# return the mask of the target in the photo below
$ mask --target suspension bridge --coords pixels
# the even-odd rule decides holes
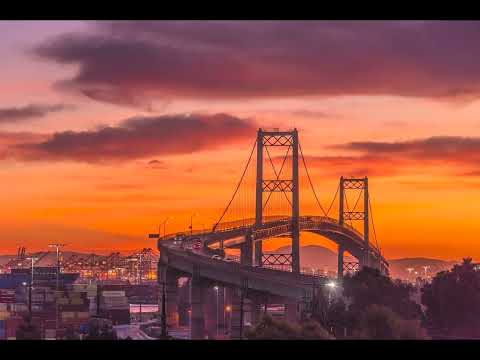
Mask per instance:
[[[232,304],[231,338],[242,338],[246,311],[253,322],[258,315],[261,307],[270,303],[285,304],[285,315],[294,322],[307,310],[308,305],[328,279],[320,274],[302,272],[300,254],[300,233],[310,233],[319,235],[335,243],[338,249],[338,279],[342,278],[344,271],[357,270],[366,266],[375,268],[388,276],[388,263],[384,258],[379,247],[374,224],[367,177],[341,177],[334,196],[328,207],[323,207],[313,183],[299,139],[297,129],[287,131],[259,129],[242,174],[228,203],[211,229],[172,234],[161,237],[157,233],[159,254],[158,279],[164,290],[161,295],[163,320],[170,326],[178,325],[177,286],[179,277],[189,277],[191,310],[191,338],[203,338],[210,328],[208,319],[215,317],[218,328],[218,319],[225,316],[210,308],[215,288],[218,305],[219,288],[223,289],[222,301]],[[263,242],[276,238],[289,238],[292,252],[286,253],[263,252]],[[300,214],[300,204],[309,203],[317,212],[310,215]],[[344,262],[345,251],[354,257],[357,262]],[[304,184],[310,189],[300,197],[300,184]],[[232,251],[239,251],[239,257],[227,255]],[[299,171],[302,166],[304,170],[303,182]],[[334,218],[332,212],[338,210],[338,218]]]

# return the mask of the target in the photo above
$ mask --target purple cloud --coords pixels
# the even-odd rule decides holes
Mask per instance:
[[[194,114],[190,115],[169,115],[153,117],[137,117],[124,120],[117,126],[111,126],[85,131],[68,131],[58,132],[48,136],[44,135],[41,141],[19,141],[8,144],[3,157],[12,157],[20,160],[37,161],[78,161],[96,163],[131,160],[144,157],[177,154],[184,154],[216,148],[226,144],[232,144],[255,136],[256,126],[252,122],[225,114],[207,115]]]
[[[76,64],[79,70],[73,78],[64,80],[59,86],[75,90],[97,100],[121,104],[142,105],[151,100],[178,98],[229,98],[274,97],[312,95],[330,96],[343,95],[391,95],[441,98],[476,98],[480,90],[480,53],[480,23],[473,21],[445,22],[441,21],[260,21],[209,22],[205,21],[121,21],[96,24],[92,33],[63,35],[35,48],[34,53],[43,58],[63,64]]]
[[[5,123],[14,123],[34,118],[38,118],[43,117],[51,113],[72,109],[75,108],[71,105],[61,104],[48,105],[34,104],[24,106],[20,107],[12,107],[0,108],[0,124]]]

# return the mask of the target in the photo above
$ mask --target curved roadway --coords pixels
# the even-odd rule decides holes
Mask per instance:
[[[187,235],[178,233],[169,235],[159,239],[158,246],[160,253],[159,265],[167,265],[179,272],[189,275],[199,271],[201,277],[223,285],[241,287],[245,285],[245,279],[248,279],[248,289],[263,292],[267,292],[273,295],[298,299],[311,296],[313,288],[327,281],[327,278],[302,273],[298,274],[289,272],[253,266],[243,265],[226,257],[215,257],[216,251],[223,241],[224,248],[235,248],[244,243],[247,234],[251,233],[254,240],[265,240],[269,238],[288,235],[291,230],[291,218],[267,218],[261,227],[253,227],[253,220],[219,225],[215,231],[199,231]],[[364,244],[362,235],[354,229],[348,226],[340,226],[336,220],[328,217],[302,216],[299,220],[300,230],[318,234],[344,246],[345,250],[359,259],[363,256]],[[388,264],[375,247],[370,247],[371,265],[378,268],[383,272],[388,272]],[[194,248],[198,243],[198,249]]]

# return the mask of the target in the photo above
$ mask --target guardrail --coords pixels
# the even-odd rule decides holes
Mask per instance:
[[[163,237],[159,238],[159,242],[173,239],[177,237],[190,237],[194,236],[205,237],[211,234],[218,233],[225,233],[234,231],[251,229],[255,223],[255,219],[251,218],[231,222],[227,222],[218,224],[214,233],[211,228],[198,230],[187,232],[180,232],[168,234]],[[260,239],[260,234],[267,232],[266,237],[279,231],[290,232],[291,220],[290,216],[280,216],[275,216],[265,217],[261,227],[255,231],[255,237]],[[321,223],[329,223],[333,225],[338,225],[338,221],[333,218],[322,216],[301,216],[299,219],[299,225],[302,230],[313,229]],[[350,231],[360,238],[364,238],[362,234],[352,226],[345,223],[341,225]],[[379,249],[371,243],[371,247],[375,255],[381,256]]]

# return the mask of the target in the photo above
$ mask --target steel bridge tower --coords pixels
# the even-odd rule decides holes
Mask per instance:
[[[368,177],[360,178],[346,178],[342,176],[340,179],[339,192],[339,225],[343,226],[345,221],[363,221],[364,252],[363,257],[359,259],[360,270],[363,266],[370,266],[369,235],[369,202],[368,181]],[[345,190],[354,190],[363,191],[363,211],[354,211],[349,209],[345,210]],[[345,248],[340,242],[338,250],[338,275],[340,278],[343,274],[344,263],[343,259]]]
[[[299,236],[299,190],[298,153],[299,148],[297,128],[290,131],[266,131],[260,128],[257,134],[257,160],[256,183],[256,206],[255,227],[258,228],[262,226],[263,220],[263,193],[277,192],[292,193],[291,210],[292,231],[291,234],[291,264],[292,272],[296,273],[300,273]],[[270,147],[270,146],[291,148],[292,152],[292,171],[291,178],[283,180],[279,179],[280,174],[278,174],[277,179],[264,179],[263,174],[263,162],[264,147]],[[254,251],[254,261],[258,266],[262,266],[262,241],[256,241]]]

